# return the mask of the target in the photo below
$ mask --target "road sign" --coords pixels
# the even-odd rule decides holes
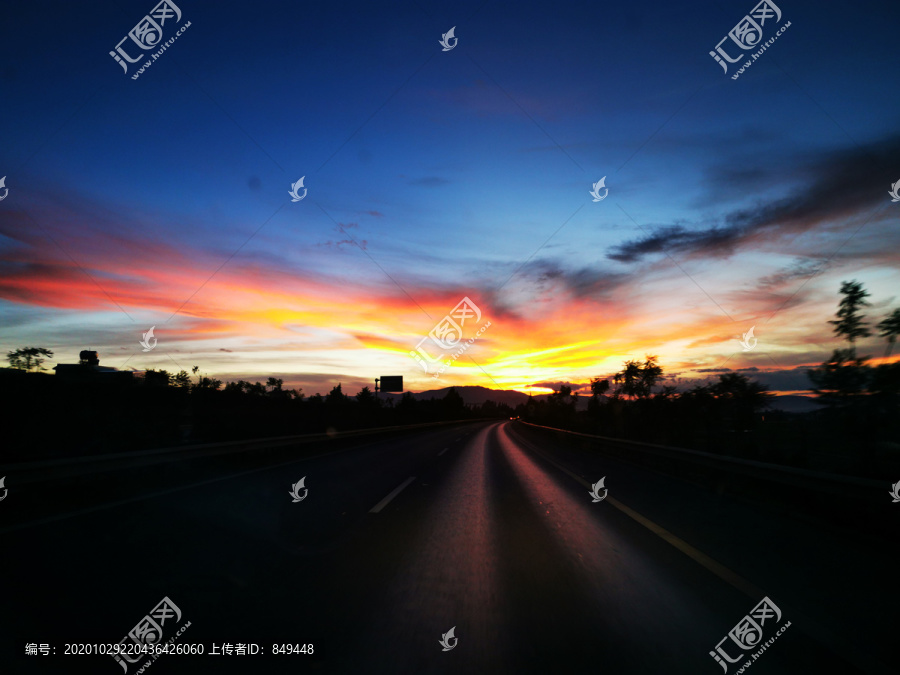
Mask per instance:
[[[380,381],[379,390],[383,392],[403,392],[403,376],[383,376],[376,382]]]

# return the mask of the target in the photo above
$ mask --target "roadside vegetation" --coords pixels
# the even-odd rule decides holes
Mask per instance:
[[[865,476],[900,470],[900,361],[888,362],[900,331],[900,309],[892,309],[877,324],[863,315],[870,295],[858,281],[842,282],[836,319],[830,321],[835,335],[845,342],[823,365],[806,370],[821,410],[796,415],[766,408],[773,397],[766,387],[740,372],[722,372],[712,381],[680,388],[669,382],[656,356],[628,360],[612,377],[591,379],[586,405],[572,387],[563,385],[547,397],[531,399],[515,408],[489,400],[479,405],[467,405],[453,387],[440,397],[423,400],[408,392],[399,397],[378,397],[367,387],[349,396],[338,383],[328,394],[307,396],[301,390],[286,388],[282,379],[269,377],[265,383],[240,380],[225,383],[193,367],[190,373],[148,369],[140,381],[123,371],[108,377],[72,379],[47,374],[43,364],[54,352],[42,347],[25,347],[6,353],[10,368],[0,369],[0,385],[6,397],[4,439],[0,462],[95,454],[187,444],[479,418],[519,419],[541,425],[615,438],[654,443],[790,465]],[[876,333],[885,340],[885,354],[875,366],[871,356],[858,354],[857,342]],[[80,364],[90,376],[90,361]]]
[[[863,313],[869,294],[858,281],[843,281],[840,290],[840,299],[835,319],[828,322],[847,346],[835,349],[829,361],[806,371],[815,397],[822,409],[802,414],[766,409],[773,395],[764,386],[739,372],[720,373],[715,380],[680,391],[668,383],[656,356],[626,361],[622,369],[610,378],[593,378],[585,410],[570,386],[562,386],[545,400],[532,400],[519,412],[523,419],[537,424],[615,438],[654,443],[795,466],[865,476],[884,476],[886,471],[900,471],[900,361],[888,362],[900,331],[900,309],[892,309],[875,326]],[[872,356],[857,354],[857,341],[876,333],[885,340],[884,362],[871,366]]]

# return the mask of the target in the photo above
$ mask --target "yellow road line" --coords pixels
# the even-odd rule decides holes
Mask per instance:
[[[663,539],[706,569],[755,602],[768,594],[739,575],[639,513],[610,496],[605,501],[655,534]],[[881,662],[866,653],[859,653],[858,648],[850,644],[833,631],[795,610],[779,603],[786,611],[796,619],[800,630],[851,664],[865,672],[889,675],[894,672]],[[572,478],[590,491],[592,487],[590,483],[560,464],[529,442],[530,448],[548,462]]]

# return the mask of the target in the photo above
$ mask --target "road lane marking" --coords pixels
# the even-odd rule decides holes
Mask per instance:
[[[442,451],[439,452],[438,456],[441,456],[449,449],[445,447]]]
[[[663,528],[644,516],[611,497],[607,497],[605,501],[667,542],[733,587],[754,599],[766,595],[763,591],[678,537]],[[555,461],[538,450],[542,457],[575,480],[589,490],[592,486],[589,482]]]
[[[339,450],[333,450],[304,457],[291,459],[287,461],[220,476],[214,478],[172,487],[110,502],[107,502],[60,514],[53,514],[33,520],[0,527],[0,534],[5,534],[33,527],[56,523],[60,521],[130,504],[222,481],[245,477],[252,474],[275,469],[294,464],[325,458],[330,458],[367,448],[369,444],[364,443]]]
[[[639,513],[612,497],[607,497],[606,502],[643,526],[679,550],[704,568],[753,600],[768,594],[739,575]],[[797,623],[803,626],[801,630],[849,662],[863,671],[887,675],[890,671],[883,663],[864,654],[858,654],[856,648],[831,630],[793,608],[784,604],[779,605],[798,619]],[[592,486],[589,482],[552,459],[531,443],[530,448],[551,464],[568,475],[584,487],[590,490]]]
[[[157,491],[147,492],[137,496],[99,504],[60,514],[53,514],[29,521],[21,522],[0,527],[0,535],[50,524],[69,519],[139,502],[205,485],[247,476],[251,474],[274,469],[293,464],[306,462],[323,458],[330,458],[368,448],[370,444],[364,441],[360,444],[338,450],[331,450],[313,455],[288,460],[280,463],[267,465],[244,471],[229,474],[210,479],[185,484]],[[208,457],[200,459],[211,459]]]
[[[375,506],[370,511],[370,513],[378,513],[395,497],[406,487],[415,480],[415,477],[410,477],[390,493]]]

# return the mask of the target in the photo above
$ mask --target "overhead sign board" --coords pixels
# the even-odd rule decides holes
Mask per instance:
[[[380,379],[380,391],[385,392],[398,392],[402,393],[404,391],[403,386],[403,376],[382,376]]]

